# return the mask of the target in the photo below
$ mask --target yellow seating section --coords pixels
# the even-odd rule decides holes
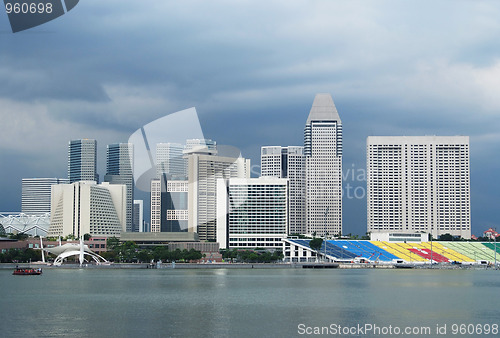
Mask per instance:
[[[402,259],[408,262],[412,262],[416,261],[421,262],[426,262],[427,259],[412,253],[405,247],[398,244],[405,244],[403,243],[391,243],[383,241],[371,241],[371,243]],[[408,248],[412,248],[412,246],[408,246]]]
[[[442,242],[433,242],[432,245],[432,251],[433,251],[444,256],[449,259],[453,261],[464,262],[474,262],[474,260],[458,252],[453,249],[442,244]],[[431,243],[429,242],[425,242],[420,244],[422,245],[422,246],[428,249],[431,249]]]

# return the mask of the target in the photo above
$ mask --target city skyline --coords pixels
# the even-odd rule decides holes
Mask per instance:
[[[404,170],[418,175],[423,174],[426,180],[430,178],[433,183],[429,185],[418,185],[422,177],[415,177],[410,180],[417,182],[417,187],[412,183],[404,189],[398,187],[402,184],[401,177],[391,183],[389,188],[394,188],[399,197],[390,192],[388,196],[390,201],[395,196],[397,201],[401,200],[402,204],[393,210],[389,210],[392,216],[394,210],[401,215],[395,215],[394,218],[384,216],[384,222],[381,217],[379,222],[373,223],[373,215],[378,214],[383,215],[374,209],[369,197],[367,232],[382,231],[428,231],[437,227],[438,232],[433,235],[437,238],[441,234],[450,233],[454,235],[464,235],[466,239],[471,236],[470,221],[469,146],[469,136],[463,136],[415,136],[411,137],[401,136],[370,136],[367,140],[367,175],[373,177],[376,166],[381,166],[381,160],[385,163],[383,167],[394,171],[384,172],[383,182],[393,178],[395,173],[401,176],[402,171],[396,167],[403,165]],[[305,154],[323,153],[335,159],[338,154],[342,155],[342,125],[334,104],[329,94],[317,94],[307,120],[304,139],[305,147],[284,146],[265,146],[261,148],[262,164],[261,177],[270,176],[290,179],[290,186],[293,186],[293,176],[305,175],[306,170],[305,163]],[[107,146],[106,176],[104,181],[119,184],[127,184],[129,180],[131,187],[133,180],[131,167],[133,167],[133,151],[134,145],[130,143],[116,143]],[[211,140],[199,140],[187,139],[188,149],[186,160],[194,155],[200,155],[214,157],[209,161],[218,161],[216,142]],[[168,172],[163,172],[164,177],[151,181],[151,208],[156,195],[153,191],[187,192],[187,181],[170,181],[170,177],[168,184],[180,183],[185,185],[184,190],[177,187],[167,189],[167,176],[171,177]],[[164,231],[181,231],[163,224],[163,217],[167,217],[167,210],[158,206],[158,212],[161,208],[163,215],[157,220],[153,220],[153,212],[150,220],[153,232]],[[79,152],[82,152],[80,144],[84,141],[92,145],[92,168],[97,164],[93,161],[97,140],[71,140],[70,145],[69,158],[68,163],[72,163],[73,147],[77,146]],[[420,202],[428,203],[428,199],[429,194],[431,203],[430,208],[435,211],[425,213],[413,209],[420,209]],[[322,230],[308,231],[293,231],[293,222],[289,222],[289,233],[296,233],[309,234]],[[209,141],[215,145],[211,148],[201,147],[194,149],[193,144],[204,144]],[[368,198],[370,195],[370,191],[381,191],[382,186],[376,187],[371,182],[368,186]],[[165,164],[164,160],[158,161],[158,154],[163,159],[167,155],[157,152],[157,162],[159,167],[163,168]],[[340,175],[334,172],[336,167],[334,162],[333,166],[329,165],[325,167],[335,177]],[[442,209],[439,205],[434,210],[432,203],[433,198],[449,210]],[[194,218],[190,231],[200,231],[199,226],[194,226],[199,215]],[[456,165],[460,168],[466,168],[465,177],[461,174],[457,176]],[[449,200],[453,201],[455,190],[459,192],[460,198],[448,206]],[[165,188],[155,187],[155,181],[161,182],[164,178]],[[445,195],[441,194],[442,188],[436,188],[444,184],[445,189],[452,187],[453,191],[446,190]],[[405,191],[418,191],[416,196],[413,192],[411,197],[405,197]],[[198,163],[189,172],[196,173],[204,166],[196,168]],[[199,199],[199,193],[191,196],[192,203]],[[371,152],[379,148],[384,151],[389,149],[390,153]],[[294,194],[290,194],[290,207],[294,205]],[[455,217],[464,218],[465,222],[456,223]],[[167,145],[159,142],[156,146],[157,150]],[[320,124],[319,131],[312,127],[315,122]],[[432,181],[441,177],[443,173],[446,181]],[[196,175],[189,178],[192,183],[197,182]],[[23,183],[27,181],[37,181],[41,179],[23,179]],[[188,212],[186,204],[179,212]],[[127,231],[137,231],[140,229],[133,229],[127,225]],[[338,203],[333,199],[332,205],[340,204],[340,211],[342,200]],[[460,151],[456,152],[456,147],[466,147]],[[176,148],[183,148],[182,144],[175,144]],[[250,167],[248,162],[246,170],[248,176]],[[439,215],[453,215],[445,219]],[[406,216],[403,217],[401,210],[406,210]],[[313,182],[313,185],[325,184],[321,182]],[[299,190],[304,189],[301,185],[306,183],[299,183]],[[210,210],[210,204],[215,205],[215,200],[207,205]],[[127,224],[129,219],[128,214],[132,212],[127,210]],[[411,218],[419,218],[416,223]],[[340,233],[330,229],[330,233]],[[290,213],[290,217],[297,217],[292,213]],[[128,191],[127,200],[131,199]],[[187,202],[178,201],[179,205]],[[339,195],[340,190],[333,193]],[[449,174],[451,181],[447,182]],[[215,216],[209,216],[208,221]],[[337,170],[341,169],[341,162]],[[420,190],[427,192],[420,194]],[[189,177],[180,177],[187,180]],[[406,221],[401,221],[402,216]],[[301,195],[300,190],[296,194]],[[404,147],[403,156],[401,151]],[[434,152],[437,157],[433,158]],[[179,207],[171,205],[176,209]],[[383,197],[384,202],[387,196]],[[466,182],[462,184],[464,178]],[[466,189],[463,196],[464,187]],[[207,193],[202,191],[202,195]],[[167,202],[162,199],[162,203]],[[167,203],[172,204],[172,200]],[[302,221],[298,219],[298,224]],[[431,158],[429,163],[428,156]],[[452,230],[447,231],[448,227]],[[402,161],[401,155],[403,159],[408,158]],[[173,220],[178,218],[170,218]]]
[[[316,1],[287,4],[277,1],[237,4],[193,1],[188,4],[158,3],[145,7],[135,3],[122,4],[117,9],[114,3],[81,3],[78,8],[57,20],[25,32],[11,34],[6,16],[0,24],[9,33],[1,36],[6,47],[0,53],[3,61],[0,79],[7,84],[0,89],[0,116],[4,122],[0,128],[1,211],[16,211],[21,209],[21,179],[28,177],[65,177],[65,144],[69,139],[86,138],[98,139],[98,172],[104,174],[105,145],[125,141],[134,130],[160,116],[194,106],[198,109],[205,137],[238,147],[253,165],[258,165],[261,145],[301,145],[304,117],[316,92],[330,92],[342,117],[344,129],[344,173],[365,169],[365,138],[371,135],[469,135],[471,151],[471,198],[472,232],[478,234],[490,227],[500,227],[496,204],[500,197],[500,182],[493,174],[500,166],[500,158],[495,155],[500,147],[500,102],[498,96],[500,65],[496,36],[500,31],[497,19],[500,14],[500,4],[481,2],[442,3],[438,5],[391,1],[376,3]],[[366,199],[343,199],[343,223],[348,232],[363,234],[366,218]],[[362,191],[367,185],[349,177],[346,182]],[[106,16],[94,16],[98,12],[106,12]],[[331,21],[332,12],[339,19]],[[122,17],[137,18],[131,22]]]

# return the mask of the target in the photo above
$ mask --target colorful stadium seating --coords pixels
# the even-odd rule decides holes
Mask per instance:
[[[441,241],[423,242],[398,243],[381,241],[353,240],[329,240],[324,242],[320,250],[321,255],[325,252],[325,245],[327,255],[341,261],[353,261],[358,258],[363,258],[372,262],[389,262],[401,259],[407,262],[414,262],[429,263],[432,257],[433,261],[442,263],[463,262],[470,263],[481,260],[485,260],[489,262],[494,262],[494,243],[464,242],[445,242]],[[310,240],[301,239],[294,239],[290,241],[308,248]],[[498,258],[500,262],[500,243],[497,247]]]

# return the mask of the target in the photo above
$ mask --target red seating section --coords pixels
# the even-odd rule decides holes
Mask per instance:
[[[431,260],[431,250],[429,249],[407,249],[413,253],[418,255],[426,259]],[[439,254],[435,252],[432,252],[432,260],[436,262],[450,262],[450,260],[442,255]]]

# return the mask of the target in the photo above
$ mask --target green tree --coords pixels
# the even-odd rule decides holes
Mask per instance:
[[[146,262],[146,263],[150,262],[153,257],[151,250],[145,250],[141,250],[137,253],[137,257],[140,262]]]
[[[25,233],[20,233],[12,234],[14,233],[8,235],[10,236],[8,236],[10,239],[25,240],[29,237],[29,235]]]
[[[83,236],[85,241],[89,241],[91,239],[91,235],[89,233],[85,233],[87,234],[83,234],[85,235]]]
[[[319,257],[319,251],[323,243],[323,239],[321,238],[312,238],[314,239],[310,240],[309,245],[311,249],[316,251],[317,257]]]
[[[116,252],[114,251],[105,251],[107,252],[102,252],[100,255],[104,258],[109,261],[114,262],[118,260],[118,256]]]
[[[186,253],[185,260],[190,261],[195,261],[199,260],[203,257],[201,251],[198,251],[193,248],[192,248]]]
[[[176,251],[171,251],[170,254],[170,260],[173,261],[178,261],[182,259],[183,258],[183,254],[181,250],[178,248],[174,250]]]
[[[281,261],[284,257],[283,252],[281,250],[277,250],[273,252],[272,257],[272,261],[276,262],[277,261]]]
[[[7,236],[4,228],[2,224],[0,224],[0,237],[5,237]]]
[[[310,248],[316,251],[320,249],[323,243],[323,239],[321,238],[313,238],[309,243]]]
[[[170,255],[168,251],[168,247],[166,246],[156,246],[153,250],[152,254],[155,261],[160,261],[158,260],[166,261],[170,259]]]
[[[118,246],[120,245],[120,242],[118,238],[116,237],[109,237],[106,242],[107,246],[107,250],[109,251],[113,250]]]
[[[439,236],[439,240],[444,241],[453,241],[453,236],[451,234],[447,233],[448,234],[443,234]]]
[[[119,250],[119,255],[120,261],[128,262],[132,262],[137,260],[137,256],[138,246],[132,241],[128,241],[123,243],[114,249],[115,251]]]
[[[361,240],[370,240],[370,232],[366,232],[364,236],[361,237]]]

